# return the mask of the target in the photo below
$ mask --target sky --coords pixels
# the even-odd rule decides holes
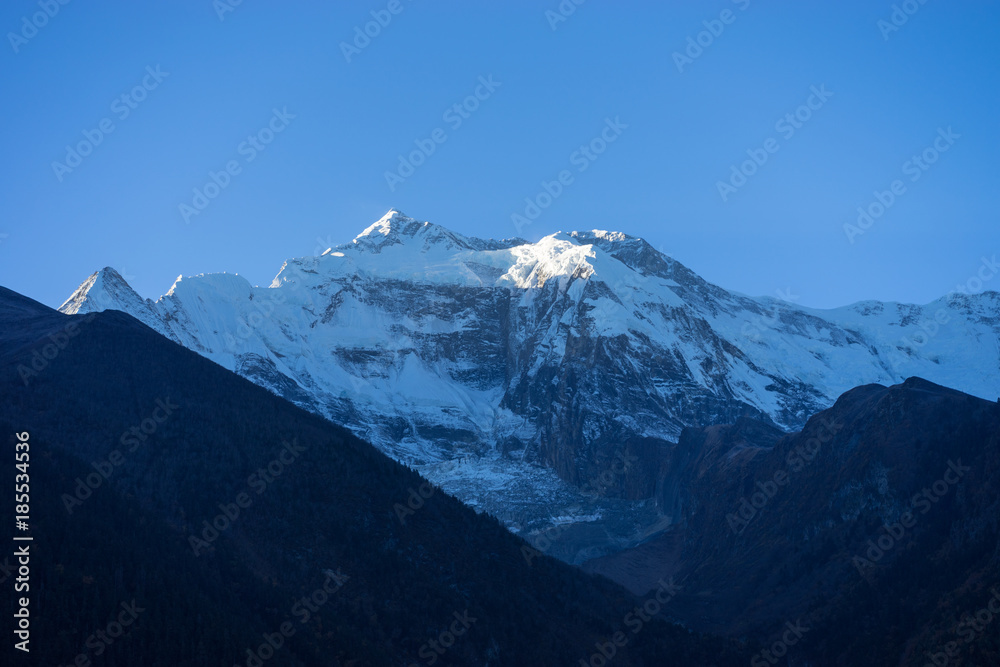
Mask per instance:
[[[960,286],[1000,290],[1000,283],[973,281],[983,263],[1000,253],[998,80],[1000,76],[1000,2],[981,0],[775,2],[719,0],[691,3],[525,0],[385,0],[348,2],[233,0],[173,0],[166,2],[11,0],[0,4],[0,147],[0,284],[57,308],[94,270],[114,266],[143,297],[158,298],[181,275],[227,271],[268,285],[284,261],[348,242],[391,208],[470,236],[535,240],[558,231],[606,229],[639,236],[712,282],[743,294],[779,296],[809,307],[831,308],[871,298],[925,304]]]

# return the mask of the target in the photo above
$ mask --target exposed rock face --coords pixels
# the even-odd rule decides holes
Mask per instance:
[[[1000,402],[985,401],[914,377],[892,388],[868,384],[845,393],[834,406],[810,418],[799,433],[781,434],[766,424],[743,419],[735,425],[685,429],[674,452],[663,456],[661,471],[668,492],[657,499],[676,520],[667,531],[641,546],[585,563],[585,569],[606,574],[641,594],[654,588],[661,577],[673,577],[685,587],[672,606],[672,614],[691,628],[740,636],[780,635],[786,622],[801,622],[811,630],[803,646],[789,652],[790,664],[892,664],[923,665],[949,641],[954,641],[962,612],[974,613],[1000,584]],[[975,664],[997,664],[996,642],[987,638],[982,642],[958,642]],[[871,628],[891,628],[880,635]]]
[[[179,279],[158,301],[143,300],[110,268],[91,276],[60,309],[67,314],[116,308],[128,312],[168,337],[288,399],[349,428],[401,461],[411,464],[469,504],[497,515],[515,530],[531,531],[553,520],[607,524],[606,534],[628,542],[642,536],[633,527],[658,521],[650,503],[617,505],[613,500],[635,501],[676,494],[659,473],[660,451],[673,449],[684,427],[735,422],[747,416],[784,429],[800,428],[808,415],[830,406],[843,391],[868,382],[892,383],[916,374],[983,397],[1000,395],[1000,299],[996,293],[942,299],[924,306],[869,302],[827,311],[796,307],[776,299],[745,297],[710,284],[639,238],[603,231],[558,233],[532,244],[520,239],[498,241],[469,238],[392,211],[352,241],[318,256],[287,260],[270,287],[255,287],[236,274],[211,274]],[[608,470],[627,451],[627,465]]]

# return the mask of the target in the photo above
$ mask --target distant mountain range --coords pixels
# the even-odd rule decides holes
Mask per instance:
[[[634,597],[621,587],[543,555],[527,552],[527,544],[487,515],[478,514],[338,426],[301,409],[168,340],[122,312],[68,317],[0,286],[0,429],[6,442],[0,510],[14,528],[16,473],[30,477],[29,542],[15,542],[0,559],[0,582],[6,590],[4,665],[55,665],[348,667],[434,665],[542,666],[599,663],[609,654],[617,665],[743,665],[750,654],[735,642],[699,636],[661,619],[677,588],[666,580],[650,598]],[[14,612],[22,595],[30,598],[30,653],[13,650]],[[29,474],[15,468],[15,443],[29,442],[25,463]],[[31,557],[20,562],[13,549],[29,544]]]
[[[636,239],[609,232],[558,234],[534,243],[469,239],[393,212],[353,241],[316,257],[288,261],[269,288],[257,288],[229,273],[181,279],[157,302],[142,299],[110,268],[92,275],[57,312],[0,287],[0,426],[9,434],[31,432],[34,510],[37,630],[52,639],[31,655],[32,664],[67,664],[97,650],[89,637],[122,608],[142,610],[133,630],[108,651],[108,664],[252,664],[270,649],[274,665],[458,664],[905,665],[1000,664],[1000,454],[1000,306],[997,294],[952,295],[923,307],[871,302],[822,312],[723,291]],[[426,474],[440,489],[378,450]],[[291,630],[275,647],[274,627]],[[529,541],[509,534],[494,515]],[[582,572],[548,556],[582,564]],[[13,514],[12,493],[0,505]]]
[[[65,313],[89,313],[112,309],[127,312],[165,336],[306,409],[345,426],[396,459],[414,467],[472,507],[492,513],[513,529],[536,541],[560,527],[549,553],[575,563],[641,542],[682,517],[667,503],[658,473],[660,452],[680,438],[683,429],[753,419],[784,430],[801,428],[811,414],[830,407],[841,394],[859,385],[896,383],[915,375],[986,399],[1000,396],[1000,294],[949,295],[924,306],[867,301],[832,310],[810,309],[771,297],[749,297],[714,286],[639,238],[606,231],[557,233],[537,241],[475,239],[391,211],[351,241],[317,256],[287,260],[270,286],[256,287],[234,273],[182,277],[157,301],[140,298],[114,269],[105,268],[88,278],[59,309]]]

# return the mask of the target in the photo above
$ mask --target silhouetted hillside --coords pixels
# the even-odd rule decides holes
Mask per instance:
[[[65,316],[0,287],[0,429],[6,444],[0,495],[4,519],[13,522],[15,433],[30,433],[31,653],[16,655],[19,664],[78,664],[126,666],[254,665],[249,648],[271,665],[577,665],[601,648],[615,652],[614,665],[727,665],[747,662],[727,641],[701,637],[633,610],[645,602],[608,581],[531,552],[495,520],[472,511],[358,439],[162,337],[122,312],[110,311],[93,316]],[[4,580],[6,619],[16,610],[12,576]]]
[[[663,478],[677,480],[670,502],[683,507],[683,520],[659,538],[630,551],[590,562],[586,569],[611,575],[641,593],[660,576],[673,575],[684,587],[670,611],[689,627],[741,637],[768,638],[766,644],[784,640],[788,625],[801,621],[809,630],[786,647],[789,664],[848,665],[926,665],[935,655],[941,665],[1000,665],[1000,405],[914,378],[895,386],[866,385],[845,393],[833,407],[812,417],[801,432],[780,436],[772,427],[746,420],[734,425],[685,430],[674,451],[665,452]],[[975,632],[965,623],[983,609]],[[943,653],[952,641],[953,656]]]

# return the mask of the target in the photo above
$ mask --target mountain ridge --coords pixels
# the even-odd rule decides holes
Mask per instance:
[[[676,441],[685,427],[733,422],[746,415],[790,431],[852,387],[873,382],[891,384],[916,375],[986,398],[1000,396],[1000,375],[982,372],[1000,366],[1000,294],[951,295],[922,306],[868,301],[829,311],[804,308],[769,297],[751,298],[713,285],[640,239],[618,232],[560,232],[535,241],[473,239],[392,211],[353,240],[315,256],[287,260],[269,287],[257,287],[235,274],[209,274],[179,279],[161,299],[136,301],[110,273],[75,293],[59,310],[77,314],[115,307],[133,315],[162,334],[310,410],[346,426],[480,510],[488,511],[527,536],[563,520],[601,536],[606,548],[644,539],[645,527],[673,519],[649,503],[654,480],[646,464],[657,448]],[[607,472],[608,462],[628,450],[640,460],[601,488],[599,497],[579,493]],[[592,555],[590,542],[569,547],[559,556],[578,563]]]
[[[402,522],[393,508],[428,482],[335,424],[304,410],[163,337],[128,314],[116,311],[68,317],[0,286],[0,425],[13,452],[15,440],[29,440],[31,485],[31,653],[18,655],[17,664],[120,664],[165,667],[203,665],[341,666],[420,664],[553,665],[584,659],[616,632],[628,633],[627,646],[616,647],[616,662],[637,667],[658,665],[666,653],[687,664],[737,665],[746,662],[737,643],[698,635],[650,616],[636,629],[627,625],[640,601],[618,586],[548,557],[522,558],[524,543],[491,517],[477,514],[441,490],[423,495],[418,510]],[[142,613],[125,633],[110,630],[123,602]],[[25,384],[21,371],[44,349],[48,364]],[[4,493],[0,507],[13,516],[16,494]],[[106,628],[113,641],[97,643],[92,632]],[[14,456],[4,464],[13,488]],[[135,446],[127,438],[136,432],[144,436]],[[3,579],[14,585],[9,561]],[[4,649],[15,665],[13,642]],[[467,619],[461,633],[455,619]]]

